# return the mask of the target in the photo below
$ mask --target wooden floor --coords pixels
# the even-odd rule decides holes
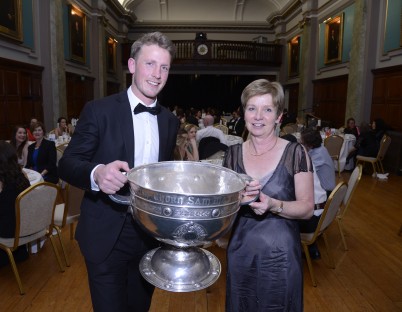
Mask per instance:
[[[402,311],[402,236],[398,236],[397,233],[402,223],[402,177],[391,175],[388,181],[380,181],[364,174],[352,201],[352,205],[344,221],[347,234],[348,251],[343,250],[338,229],[335,222],[328,231],[329,243],[336,262],[336,269],[329,269],[325,252],[320,260],[314,261],[314,265],[318,286],[313,288],[306,263],[304,267],[304,304],[306,312],[315,311]],[[68,239],[68,231],[64,231],[64,236],[70,256],[71,265],[64,273],[60,273],[50,244],[48,241],[39,254],[32,255],[28,260],[17,265],[27,294],[20,297],[17,285],[10,267],[0,268],[0,311],[92,311],[84,263],[76,242]],[[224,311],[225,295],[225,250],[211,246],[210,251],[217,255],[222,263],[223,271],[218,281],[206,290],[188,293],[171,293],[157,289],[154,294],[151,312],[205,312],[215,312]],[[343,179],[348,179],[349,173],[343,173]]]

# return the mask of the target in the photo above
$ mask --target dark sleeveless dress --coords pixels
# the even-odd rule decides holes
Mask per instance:
[[[259,216],[254,213],[249,206],[242,206],[232,230],[232,234],[227,251],[228,266],[227,273],[226,311],[262,312],[271,311],[303,311],[303,283],[300,236],[297,221],[288,219],[269,213]],[[289,143],[286,147],[278,165],[263,187],[262,192],[276,199],[287,201],[295,201],[294,175],[302,171],[305,172],[313,166],[307,164],[305,152],[301,145],[297,143]],[[239,173],[245,173],[242,155],[242,144],[229,146],[223,165]]]

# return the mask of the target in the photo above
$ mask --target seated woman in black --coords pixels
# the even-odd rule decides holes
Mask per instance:
[[[29,181],[23,173],[18,161],[16,150],[12,145],[4,141],[0,141],[0,237],[5,238],[13,238],[15,234],[16,219],[15,212],[15,200],[20,193],[30,186]],[[28,254],[26,246],[21,246],[13,252],[16,261],[20,261],[27,258]],[[8,257],[5,251],[0,250],[0,266],[6,265],[8,262]]]
[[[344,130],[344,134],[351,134],[358,138],[360,131],[358,127],[356,126],[355,119],[353,118],[348,118],[345,129]]]
[[[374,120],[371,125],[372,131],[374,132],[378,147],[379,150],[379,148],[381,140],[384,134],[386,134],[387,128],[387,126],[385,122],[380,118],[378,118]]]
[[[32,169],[40,173],[43,177],[46,182],[57,183],[59,179],[57,173],[57,153],[55,143],[44,138],[45,130],[44,126],[40,121],[33,126],[33,135],[35,138],[36,142],[32,144],[28,147],[28,157],[27,161],[26,168]]]
[[[376,157],[379,150],[379,141],[377,140],[376,133],[368,124],[364,123],[363,122],[360,128],[362,130],[358,139],[355,144],[356,151],[356,155],[371,157]]]

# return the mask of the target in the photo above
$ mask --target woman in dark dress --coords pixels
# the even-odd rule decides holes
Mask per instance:
[[[351,134],[355,136],[357,140],[358,136],[359,138],[360,131],[358,127],[356,126],[355,119],[351,117],[347,119],[346,126],[344,130],[344,134]]]
[[[28,155],[26,167],[27,168],[34,170],[40,173],[45,181],[53,183],[58,183],[57,164],[56,166],[57,158],[57,153],[55,143],[44,138],[45,130],[43,123],[37,122],[33,127],[33,135],[35,138],[35,143],[31,144],[28,148]]]
[[[241,208],[233,229],[227,252],[228,261],[227,278],[226,311],[303,311],[303,285],[300,236],[297,219],[309,219],[313,213],[314,202],[312,165],[304,148],[299,144],[283,140],[275,135],[276,124],[280,121],[284,104],[283,89],[279,83],[260,79],[249,84],[243,91],[241,99],[245,114],[246,127],[250,133],[250,138],[243,143],[229,147],[224,162],[225,166],[239,173],[244,173],[252,177],[253,181],[248,183],[243,202],[259,194],[259,200]]]
[[[15,200],[20,193],[30,186],[29,181],[23,173],[18,161],[16,150],[12,145],[4,141],[0,141],[0,237],[5,238],[13,238],[15,234],[16,219],[15,212]],[[28,256],[26,246],[20,246],[17,250],[13,252],[16,261],[20,261],[26,259]],[[8,263],[8,257],[5,251],[0,250],[0,267]]]

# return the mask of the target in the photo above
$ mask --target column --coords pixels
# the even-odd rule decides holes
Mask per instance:
[[[66,84],[65,65],[64,46],[63,19],[63,0],[52,0],[50,3],[50,68],[49,68],[52,81],[52,93],[50,98],[53,108],[53,124],[56,125],[58,116],[63,116],[68,118],[67,113]],[[46,88],[45,84],[43,88]]]
[[[311,17],[310,13],[318,4],[314,1],[304,1],[302,6],[304,18],[299,24],[302,29],[303,29],[301,37],[301,54],[299,66],[300,70],[298,106],[298,117],[304,119],[306,112],[313,112],[313,86],[312,81],[316,72],[317,62],[316,50],[318,33],[318,25],[316,17]]]
[[[353,27],[353,38],[351,50],[348,82],[347,97],[345,116],[345,120],[350,117],[355,117],[358,124],[363,120],[364,102],[365,97],[364,94],[366,69],[365,71],[366,51],[366,39],[367,31],[366,27],[367,19],[367,15],[366,0],[356,0],[355,5]],[[370,104],[371,102],[371,95],[370,97]]]

